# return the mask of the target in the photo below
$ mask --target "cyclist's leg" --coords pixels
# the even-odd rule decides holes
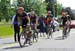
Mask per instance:
[[[65,29],[64,26],[63,24],[63,31],[62,34],[63,32],[62,37],[64,40],[64,35],[65,31],[64,30]]]
[[[66,25],[63,25],[63,40],[66,36],[66,32],[67,34],[66,29]]]
[[[27,44],[28,40],[29,42],[28,35],[27,36],[26,31],[24,35],[24,36],[26,40],[24,43],[25,44]]]
[[[33,43],[35,39],[37,43],[37,36],[35,31],[34,30],[33,37]]]
[[[33,24],[31,24],[32,35],[32,39],[34,43],[34,35]]]
[[[33,31],[33,43],[35,38],[35,33]]]
[[[34,38],[36,41],[37,43],[37,37],[38,39],[36,32],[34,32]]]
[[[49,40],[49,26],[47,26],[47,37]]]
[[[37,26],[35,26],[35,29],[37,37],[38,39],[38,33]]]
[[[68,26],[68,33],[69,33],[71,29],[70,28],[70,23]]]
[[[38,33],[36,24],[34,22],[33,26],[34,32],[36,33],[35,37],[36,35],[38,39]]]
[[[38,32],[36,31],[37,39],[38,37]]]
[[[55,27],[52,23],[51,28],[53,28],[53,32],[55,32]]]
[[[31,41],[32,33],[30,30],[27,35],[27,37],[30,45]]]
[[[32,42],[31,43],[31,38],[28,38],[29,44],[30,46]]]
[[[48,24],[46,27],[46,33],[48,36]]]
[[[22,29],[25,40],[26,38],[26,26],[22,26]]]
[[[69,25],[67,25],[66,30],[66,37],[68,37],[70,32],[70,28]]]
[[[26,44],[27,44],[28,40],[28,38],[25,39],[27,40],[23,43]]]

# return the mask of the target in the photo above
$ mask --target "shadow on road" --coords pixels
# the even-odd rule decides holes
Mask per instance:
[[[2,43],[5,44],[14,44],[14,42],[8,42],[6,43]]]
[[[2,50],[14,49],[21,49],[25,47],[28,47],[28,45],[27,45],[23,47],[17,46],[13,47],[9,47],[5,48]]]
[[[61,38],[63,37],[62,36],[58,36],[60,37],[56,37],[55,40],[65,40]]]
[[[2,50],[14,49],[20,49],[22,47],[19,46],[15,46],[17,47],[11,47],[5,48]]]

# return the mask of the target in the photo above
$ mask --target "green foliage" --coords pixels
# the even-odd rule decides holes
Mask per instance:
[[[51,10],[53,15],[55,15],[55,8],[56,0],[45,0],[47,4],[47,11],[50,10]]]
[[[0,19],[5,19],[7,23],[11,17],[15,12],[14,13],[15,8],[11,8],[10,1],[11,0],[1,0],[0,5]]]
[[[35,9],[36,14],[39,15],[47,13],[46,12],[46,4],[47,6],[46,2],[44,2],[40,0],[22,0],[24,1],[20,0],[22,1],[18,1],[18,6],[23,6],[24,7],[26,12],[30,12],[32,8],[34,11]],[[20,4],[20,2],[21,2],[21,3]]]
[[[60,15],[62,11],[62,4],[58,3],[57,4],[57,15]]]
[[[41,0],[18,0],[17,3],[19,3],[12,6],[10,3],[10,0],[1,0],[0,5],[0,22],[1,20],[1,19],[5,19],[7,23],[11,17],[16,13],[16,10],[17,6],[23,6],[24,7],[26,12],[31,12],[32,9],[35,11],[38,16],[41,15],[46,15],[46,9],[48,9],[52,10],[52,12],[55,16],[55,14],[59,15],[61,11],[62,5],[58,3],[56,7],[55,8],[56,0],[45,0],[47,1]],[[55,10],[53,9],[56,8]],[[15,3],[15,2],[14,1],[14,3]]]
[[[0,17],[5,18],[8,23],[9,18],[8,20],[8,9],[9,1],[7,0],[1,0],[0,7]]]
[[[60,14],[62,10],[62,4],[58,3],[57,0],[45,0],[47,4],[47,10],[51,10],[53,15],[56,16]]]

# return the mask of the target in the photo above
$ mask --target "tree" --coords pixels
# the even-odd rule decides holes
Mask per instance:
[[[23,6],[24,7],[26,12],[30,12],[31,10],[31,9],[35,11],[37,15],[41,15],[41,12],[43,15],[46,11],[46,5],[47,5],[45,1],[37,0],[19,0],[18,2],[18,6]]]
[[[48,10],[52,11],[52,13],[55,17],[56,8],[57,4],[57,0],[45,0],[47,4],[47,12]]]
[[[0,7],[0,12],[1,10],[0,17],[7,19],[6,20],[7,23],[9,20],[9,16],[8,12],[10,1],[11,0],[1,0]]]
[[[62,7],[63,9],[62,4],[58,3],[57,3],[57,15],[60,15],[62,11]]]

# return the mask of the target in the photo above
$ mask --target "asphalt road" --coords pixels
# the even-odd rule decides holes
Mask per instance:
[[[37,44],[35,41],[32,45],[31,46],[27,45],[25,47],[21,48],[20,47],[18,43],[14,43],[14,39],[12,37],[10,38],[0,39],[0,51],[75,51],[75,40],[74,42],[75,38],[75,29],[72,29],[70,33],[70,35],[67,39],[63,40],[61,39],[62,33],[62,31],[60,31],[53,33],[53,38],[51,39],[47,39],[47,37],[39,37]],[[75,21],[72,21],[72,24],[75,24]]]
[[[10,38],[0,39],[0,51],[75,51],[75,29],[72,29],[70,33],[70,34],[67,39],[63,40],[61,39],[62,33],[62,31],[60,31],[53,33],[53,38],[51,39],[47,39],[47,37],[39,37],[38,42],[34,42],[31,46],[27,45],[25,47],[21,48],[20,47],[18,43],[14,43],[14,42],[13,38]]]

